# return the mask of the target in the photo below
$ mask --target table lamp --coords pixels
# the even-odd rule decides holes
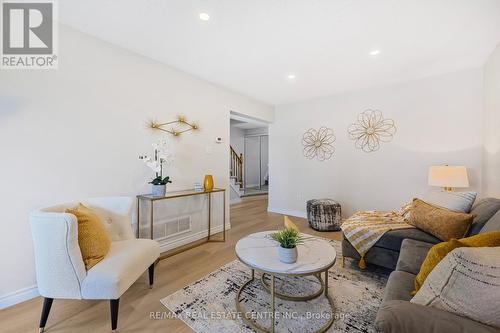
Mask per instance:
[[[442,187],[446,191],[452,191],[452,188],[464,188],[469,187],[469,182],[468,178],[467,169],[465,166],[451,166],[446,165],[442,166],[430,166],[428,174],[428,186],[437,186]]]

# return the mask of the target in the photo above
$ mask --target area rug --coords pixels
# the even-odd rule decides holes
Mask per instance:
[[[240,286],[250,278],[251,270],[236,259],[201,279],[166,297],[160,301],[171,311],[173,316],[182,320],[197,333],[219,332],[224,333],[251,333],[255,331],[244,323],[237,313],[235,303],[236,294]],[[369,267],[363,271],[357,268],[356,262],[346,259],[346,266],[342,268],[339,260],[329,273],[329,293],[334,303],[334,323],[327,332],[375,332],[373,324],[383,296],[384,287],[387,281],[388,271],[383,269]],[[331,311],[326,299],[323,295],[315,299],[303,302],[284,301],[276,297],[276,332],[312,332],[318,329],[331,318]],[[240,299],[246,315],[265,327],[270,326],[269,306],[270,296],[260,284],[260,274],[256,273],[256,278],[242,294]],[[305,278],[277,278],[276,283],[277,292],[295,295],[311,294],[320,288],[319,282],[310,276]],[[337,251],[337,257],[341,258],[341,247],[339,241],[330,241]]]

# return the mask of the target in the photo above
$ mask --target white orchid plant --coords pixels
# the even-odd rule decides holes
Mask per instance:
[[[173,162],[173,155],[168,143],[168,142],[165,138],[161,138],[157,142],[152,144],[154,151],[154,156],[141,156],[141,158],[148,167],[152,169],[155,173],[155,177],[148,183],[155,185],[167,185],[168,183],[172,183],[169,176],[163,177],[163,173],[164,167],[171,165]]]

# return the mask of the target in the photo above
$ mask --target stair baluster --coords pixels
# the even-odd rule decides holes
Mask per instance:
[[[243,175],[243,154],[238,155],[236,151],[230,145],[230,168],[231,168],[230,172],[230,176],[235,178],[236,182],[239,186],[240,188],[244,188]]]

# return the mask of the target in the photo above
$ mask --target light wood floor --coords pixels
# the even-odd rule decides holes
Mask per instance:
[[[160,302],[160,300],[213,271],[219,267],[235,259],[234,248],[236,242],[244,236],[254,232],[279,228],[283,224],[281,215],[267,212],[267,196],[244,197],[242,203],[231,206],[231,224],[232,228],[226,235],[226,243],[207,243],[159,262],[156,269],[154,289],[149,289],[146,273],[121,297],[117,332],[193,332],[190,328],[178,319],[162,319],[158,320],[150,319],[150,312],[169,312]],[[103,332],[111,332],[110,325],[109,301],[54,300],[51,312],[46,327],[46,332],[69,332],[73,333],[86,332],[96,333]],[[9,333],[38,332],[38,324],[42,301],[41,297],[34,299],[0,311],[0,331]],[[327,238],[340,240],[341,234],[337,232],[320,233],[310,229],[305,219],[292,218],[299,226],[303,232],[319,235]]]

